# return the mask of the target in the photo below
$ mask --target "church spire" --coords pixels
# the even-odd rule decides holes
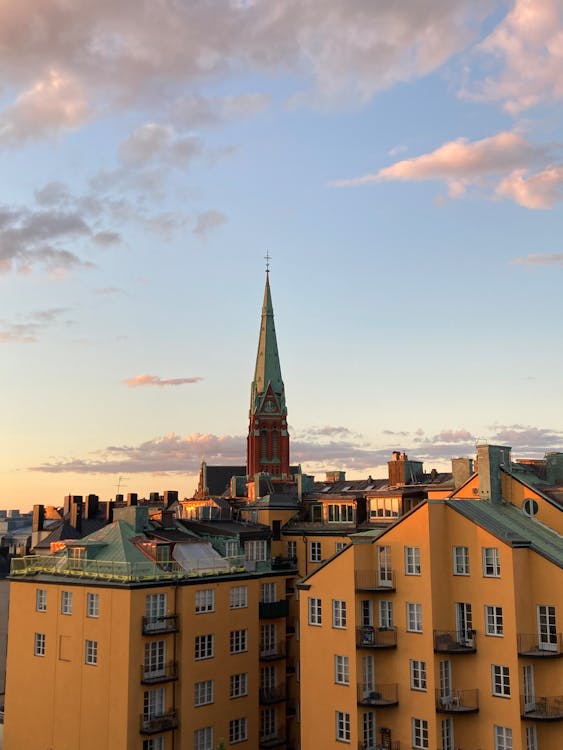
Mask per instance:
[[[280,364],[274,320],[274,315],[269,280],[269,271],[267,270],[262,310],[260,331],[254,376],[251,391],[251,400],[250,409],[251,413],[259,408],[269,384],[278,399],[279,405],[283,410],[285,406],[285,396]]]

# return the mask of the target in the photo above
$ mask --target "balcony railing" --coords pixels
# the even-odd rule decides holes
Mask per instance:
[[[366,706],[382,707],[389,706],[395,706],[399,704],[398,695],[398,684],[372,684],[360,683],[358,686],[358,692],[357,701],[359,705]]]
[[[381,570],[373,569],[367,570],[355,570],[355,587],[357,591],[373,591],[390,592],[395,591],[396,586],[395,581],[395,571],[385,569]]]
[[[400,741],[393,741],[389,744],[384,745],[378,742],[372,743],[366,743],[368,744],[362,742],[358,743],[358,750],[400,750]]]
[[[280,747],[286,744],[285,730],[281,726],[274,736],[260,737],[259,742],[259,748],[275,748]]]
[[[474,713],[479,710],[478,689],[465,689],[467,690],[452,689],[449,693],[445,694],[438,689],[435,694],[436,707],[436,711],[440,713],[452,713],[457,714]]]
[[[271,602],[259,602],[259,617],[262,619],[271,619],[287,617],[289,612],[289,606],[287,600],[282,600]]]
[[[297,560],[296,558],[280,556],[273,557],[271,560],[272,569],[277,570],[297,570]]]
[[[178,718],[176,710],[172,710],[162,714],[153,716],[141,715],[140,720],[140,730],[141,734],[154,734],[178,728]]]
[[[372,626],[361,626],[356,629],[356,644],[358,648],[392,649],[397,647],[397,632],[396,628],[384,629],[386,628],[376,628]]]
[[[563,633],[552,633],[539,636],[538,633],[530,634],[523,634],[519,633],[517,637],[518,639],[518,652],[520,656],[546,658],[563,656]]]
[[[161,634],[178,632],[178,614],[172,614],[170,615],[155,617],[143,617],[142,626],[142,631],[143,635]]]
[[[521,716],[522,719],[527,719],[545,721],[558,721],[563,720],[563,695],[556,696],[535,696],[532,698],[528,696],[520,696]]]
[[[178,679],[178,669],[177,662],[173,661],[163,665],[160,667],[150,668],[144,665],[141,665],[141,684],[154,684],[172,681]]]
[[[267,661],[285,658],[285,642],[283,641],[271,644],[260,644],[260,660]]]
[[[281,702],[285,700],[286,696],[286,692],[285,685],[279,685],[279,686],[267,688],[260,688],[259,695],[260,704],[265,705]]]
[[[437,653],[449,653],[453,654],[474,653],[476,650],[476,630],[460,630],[452,631],[434,630],[434,651]]]

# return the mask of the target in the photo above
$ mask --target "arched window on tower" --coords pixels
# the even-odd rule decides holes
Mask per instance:
[[[261,461],[266,461],[268,457],[267,440],[267,432],[264,428],[261,431]]]
[[[272,433],[272,458],[275,459],[279,458],[278,452],[279,440],[279,436],[278,431],[276,427],[274,427]]]

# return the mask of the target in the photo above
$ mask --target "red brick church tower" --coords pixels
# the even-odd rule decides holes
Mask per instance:
[[[281,372],[274,321],[274,316],[269,283],[269,271],[267,270],[256,364],[251,390],[251,397],[249,419],[249,431],[247,441],[247,473],[249,480],[259,473],[267,473],[274,479],[291,480],[289,462],[289,436],[287,426],[287,412],[284,387]]]

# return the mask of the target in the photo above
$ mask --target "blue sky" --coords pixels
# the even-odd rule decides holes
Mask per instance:
[[[272,256],[271,282],[292,438],[292,459],[320,477],[326,469],[346,468],[351,476],[381,475],[392,449],[401,449],[433,466],[446,467],[451,456],[471,454],[478,439],[509,443],[517,455],[535,456],[563,448],[561,316],[563,164],[563,9],[557,0],[415,0],[376,4],[362,0],[132,2],[65,3],[54,0],[3,3],[0,16],[0,380],[5,398],[0,439],[0,506],[60,503],[63,494],[94,492],[109,498],[121,476],[128,492],[176,488],[185,496],[193,490],[198,464],[242,462],[267,250]]]

